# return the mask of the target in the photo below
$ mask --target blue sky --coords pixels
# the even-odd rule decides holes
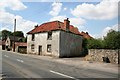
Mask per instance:
[[[7,4],[11,4],[7,6],[5,5],[6,3],[7,2],[3,2],[3,4],[0,4],[1,5],[5,6],[6,7],[1,8],[0,12],[1,11],[3,13],[4,17],[0,17],[1,18],[0,22],[3,26],[2,29],[7,29],[13,31],[13,17],[15,17],[17,20],[18,21],[17,26],[18,27],[17,30],[21,30],[25,33],[33,29],[34,25],[39,24],[39,25],[43,23],[51,21],[58,20],[62,22],[65,18],[69,18],[72,25],[73,25],[76,27],[78,27],[79,31],[86,31],[92,36],[98,38],[106,35],[107,32],[111,29],[117,30],[118,17],[116,13],[117,13],[117,9],[116,2],[108,2],[109,0],[105,0],[98,2],[56,2],[58,3],[54,2],[22,2],[18,0],[17,1],[15,0],[16,2],[13,3],[11,2]],[[6,20],[10,20],[7,22],[6,21]],[[10,23],[9,21],[11,20],[12,20]],[[110,0],[111,1],[113,0]]]

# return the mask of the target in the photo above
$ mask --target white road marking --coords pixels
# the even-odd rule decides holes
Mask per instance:
[[[25,61],[18,59],[17,59],[16,60],[22,63]]]
[[[5,55],[3,56],[7,57],[9,56]]]
[[[55,74],[56,74],[69,78],[77,80],[81,80],[76,78],[63,74],[52,70],[49,71]]]

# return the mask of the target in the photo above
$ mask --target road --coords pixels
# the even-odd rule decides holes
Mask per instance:
[[[9,78],[26,78],[30,79],[37,78],[35,79],[40,78],[42,79],[46,78],[50,79],[55,78],[53,79],[58,78],[60,78],[65,79],[63,78],[70,80],[70,79],[73,80],[81,80],[80,78],[118,78],[118,74],[97,70],[91,69],[82,68],[78,68],[76,67],[63,64],[51,61],[34,58],[29,56],[25,56],[13,53],[12,52],[2,51],[2,56],[0,60],[2,60],[2,74],[3,78],[9,79]],[[91,79],[93,80],[95,79]],[[14,79],[11,79],[12,80]]]

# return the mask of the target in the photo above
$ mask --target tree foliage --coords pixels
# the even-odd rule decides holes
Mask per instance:
[[[84,38],[83,37],[82,48],[82,55],[80,56],[86,56],[88,53],[88,47],[87,49],[88,40]]]
[[[2,35],[2,39],[6,39],[8,35],[9,36],[12,35],[12,32],[7,30],[3,30],[1,31]]]
[[[88,48],[91,49],[99,49],[103,48],[103,41],[100,39],[92,39],[94,38],[88,40]]]
[[[105,36],[103,40],[101,39],[89,39],[88,41],[88,45],[87,45],[89,49],[120,49],[120,32],[118,31],[110,30],[106,37]]]
[[[24,37],[24,33],[21,31],[16,31],[11,34],[14,35],[18,37]]]
[[[23,37],[20,41],[21,42],[27,42],[27,38],[26,37],[24,38],[24,33],[21,31],[12,32],[7,30],[3,30],[1,31],[0,32],[0,39],[5,40],[6,40],[8,36],[13,36],[15,33],[15,36],[19,37]]]
[[[105,42],[104,46],[105,48],[114,49],[120,49],[120,32],[118,32],[113,30],[109,32],[105,38],[104,36],[104,42]]]

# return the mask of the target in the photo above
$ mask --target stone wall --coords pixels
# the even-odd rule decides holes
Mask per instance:
[[[118,50],[114,50],[104,49],[89,49],[89,52],[87,57],[86,55],[86,60],[91,61],[93,61],[104,62],[103,57],[108,57],[108,58],[111,64],[112,63],[118,64],[118,52],[119,54]]]
[[[18,48],[18,52],[25,54],[27,53],[27,47],[25,46],[19,46]]]

